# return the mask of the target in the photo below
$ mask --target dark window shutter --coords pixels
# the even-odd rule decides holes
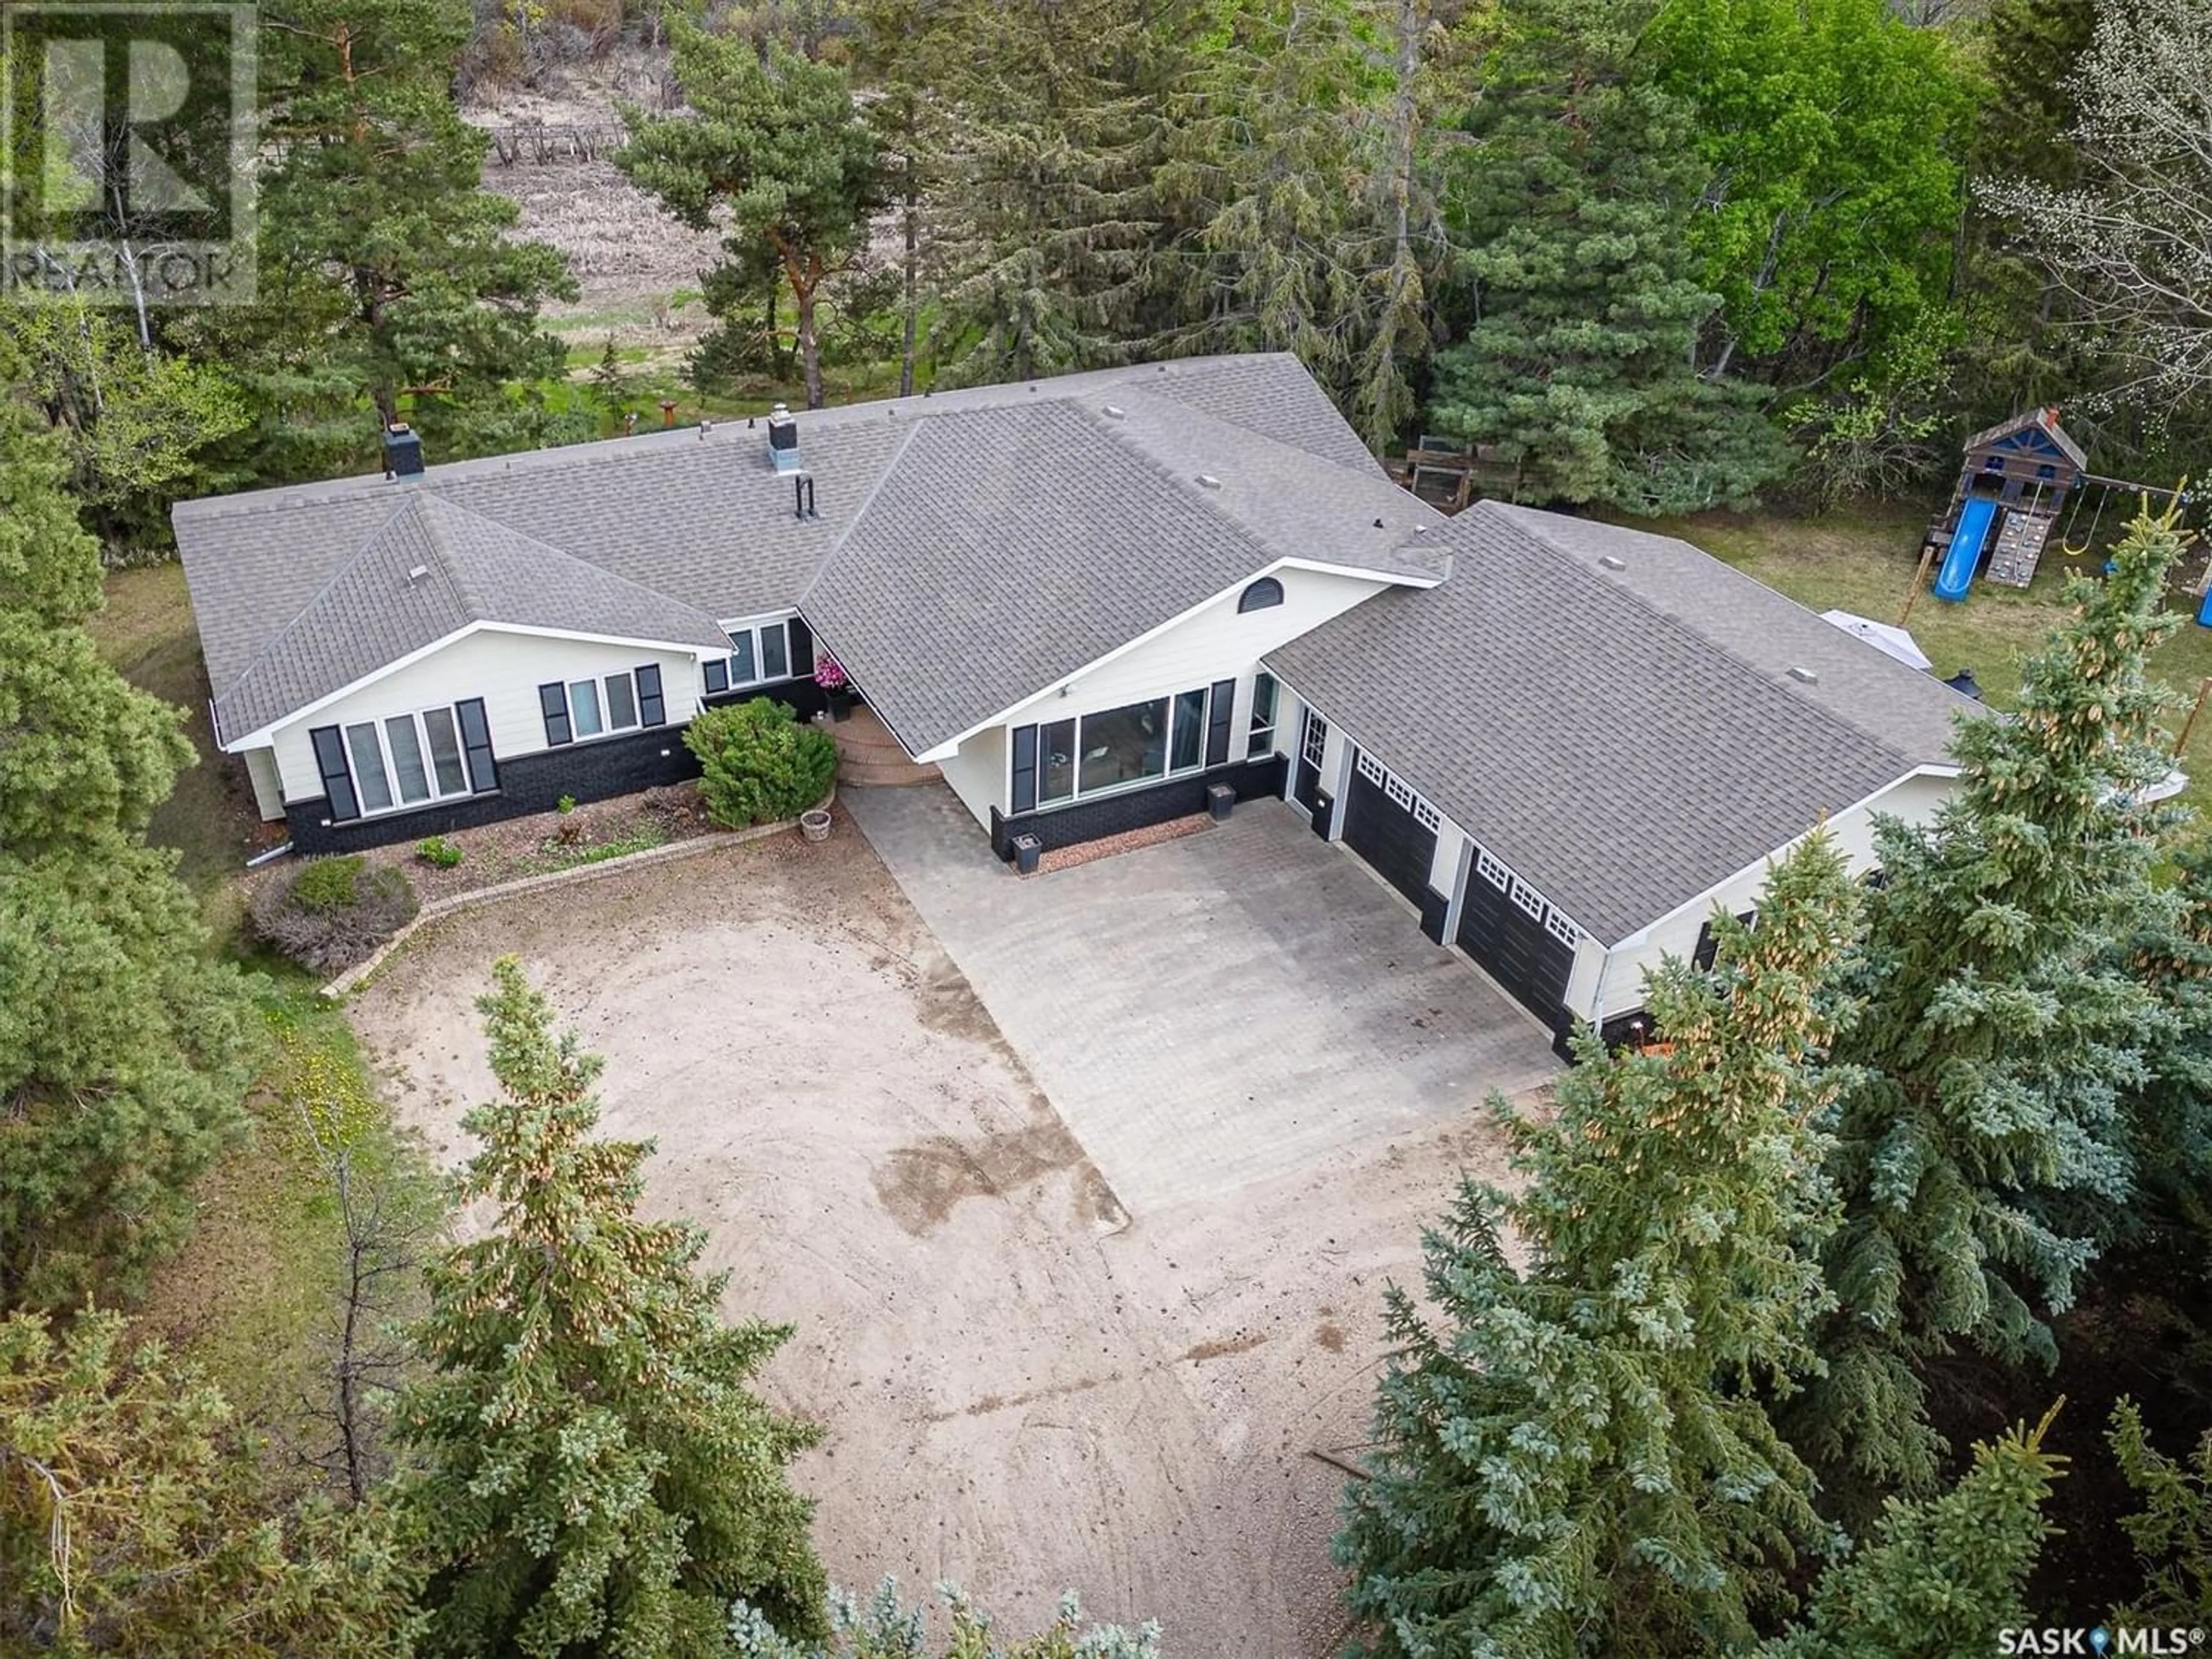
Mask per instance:
[[[309,735],[333,822],[352,820],[361,816],[339,727],[334,726],[313,729]]]
[[[455,706],[461,733],[472,793],[482,793],[496,790],[499,787],[495,762],[489,736],[484,703],[480,698],[459,702]]]
[[[566,744],[573,740],[566,684],[562,681],[542,684],[539,688],[542,712],[549,745]]]
[[[1015,727],[1012,735],[1012,808],[1014,814],[1030,812],[1036,805],[1038,730],[1034,725]]]
[[[1711,971],[1716,964],[1718,941],[1710,923],[1702,926],[1692,958],[1693,967],[1701,971]]]
[[[703,665],[705,691],[709,695],[721,694],[729,689],[729,665],[727,658],[718,658],[706,660]]]
[[[813,637],[811,629],[803,619],[794,617],[787,621],[787,627],[792,672],[794,677],[801,678],[812,674],[817,665]]]
[[[641,724],[645,726],[659,726],[665,723],[665,712],[660,667],[657,665],[641,665],[634,671]]]
[[[1234,679],[1214,683],[1212,688],[1205,763],[1209,768],[1224,763],[1229,757],[1231,719],[1236,686]]]

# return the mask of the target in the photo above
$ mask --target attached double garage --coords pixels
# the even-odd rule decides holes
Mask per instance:
[[[1339,841],[1420,912],[1420,930],[1433,941],[1458,949],[1557,1036],[1565,1034],[1577,1012],[1568,1005],[1577,962],[1587,936],[1572,920],[1382,762],[1348,738],[1334,742],[1325,716],[1306,709],[1297,781],[1316,833]],[[1333,799],[1322,785],[1334,758],[1344,781],[1340,800]]]

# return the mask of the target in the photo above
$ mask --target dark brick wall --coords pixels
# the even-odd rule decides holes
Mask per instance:
[[[809,677],[787,682],[704,696],[701,700],[705,707],[718,707],[744,702],[759,696],[791,707],[803,721],[827,708],[827,695]],[[808,673],[811,672],[810,649]],[[793,631],[796,635],[799,625],[793,623]],[[793,650],[799,644],[794,637]]]
[[[993,811],[992,848],[1002,860],[1012,861],[1013,836],[1021,834],[1036,835],[1048,851],[1155,825],[1207,811],[1207,787],[1216,783],[1231,784],[1240,801],[1280,795],[1284,786],[1285,757],[1277,755],[1230,764],[1170,780],[1154,787],[1009,817]]]
[[[501,788],[494,793],[341,823],[326,824],[327,801],[320,798],[287,804],[287,820],[294,848],[307,854],[340,852],[464,830],[508,817],[553,810],[564,793],[582,803],[688,781],[699,775],[698,762],[682,741],[683,726],[672,725],[620,737],[583,742],[497,761]]]

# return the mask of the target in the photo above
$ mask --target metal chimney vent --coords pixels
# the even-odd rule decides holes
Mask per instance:
[[[1197,475],[1197,482],[1202,488],[1218,491],[1222,486],[1221,480],[1215,475],[1203,473]]]
[[[407,580],[411,584],[418,581],[428,574],[427,565],[416,564],[407,572]]]
[[[383,435],[385,475],[387,479],[421,475],[424,470],[421,441],[406,422],[395,421],[387,427]]]
[[[1603,568],[1616,571],[1624,570],[1627,568],[1626,561],[1609,554],[1601,556],[1599,562]]]
[[[767,422],[768,454],[774,470],[780,474],[793,473],[802,470],[799,450],[799,432],[797,421],[782,402],[773,404]]]
[[[1791,678],[1802,683],[1810,684],[1818,684],[1819,675],[1815,671],[1802,666],[1792,666],[1788,672]]]

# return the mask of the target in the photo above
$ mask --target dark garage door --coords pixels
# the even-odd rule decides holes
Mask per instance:
[[[1574,961],[1574,946],[1546,925],[1544,900],[1486,855],[1479,853],[1466,884],[1466,896],[1456,937],[1459,945],[1503,987],[1548,1024],[1557,1029]]]
[[[1423,904],[1437,838],[1435,815],[1408,787],[1363,752],[1357,751],[1346,799],[1343,837],[1345,843],[1372,866],[1395,888],[1417,906]]]

